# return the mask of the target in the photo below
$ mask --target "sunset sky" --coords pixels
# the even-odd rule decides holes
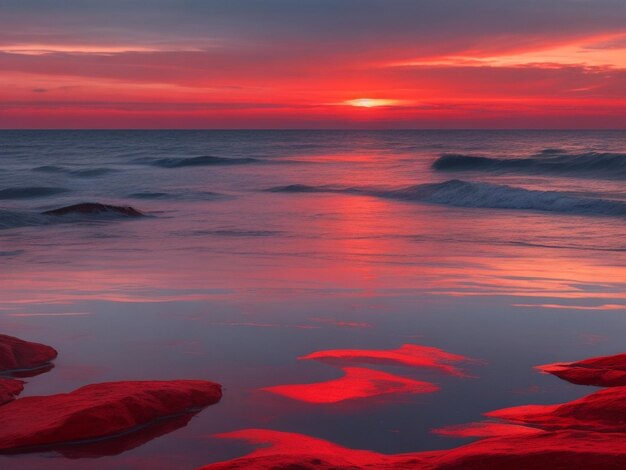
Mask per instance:
[[[626,0],[187,0],[0,0],[0,128],[626,128]]]

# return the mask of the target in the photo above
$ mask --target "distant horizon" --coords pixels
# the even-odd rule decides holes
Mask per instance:
[[[548,0],[544,2],[432,0],[265,0],[184,0],[66,1],[26,0],[3,2],[0,9],[0,129],[165,129],[174,128],[197,129],[468,129],[626,129],[626,2],[615,0]]]
[[[162,131],[172,131],[191,132],[204,131],[227,132],[343,132],[445,132],[450,131],[473,132],[512,132],[516,131],[525,132],[574,132],[579,131],[583,132],[587,131],[592,132],[626,132],[626,128],[0,128],[0,132],[31,131],[137,131],[159,132]]]

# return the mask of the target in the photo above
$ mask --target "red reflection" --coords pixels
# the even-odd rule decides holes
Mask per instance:
[[[485,415],[535,427],[530,427],[507,423],[487,422],[448,427],[435,430],[437,434],[458,437],[481,437],[486,438],[468,445],[448,450],[408,454],[388,455],[344,448],[326,441],[299,434],[257,429],[251,429],[222,434],[216,437],[243,440],[253,444],[265,446],[241,458],[206,466],[199,470],[291,468],[377,468],[400,469],[417,468],[427,470],[460,468],[470,468],[474,470],[513,469],[552,470],[556,468],[590,468],[617,469],[626,468],[626,448],[624,444],[626,433],[626,387],[614,387],[599,391],[580,399],[560,405],[529,405],[493,411]],[[589,365],[616,369],[623,368],[626,354],[616,356],[580,361]]]
[[[283,385],[264,388],[264,390],[298,400],[310,403],[335,403],[352,399],[372,397],[389,394],[402,393],[430,393],[440,390],[437,386],[428,382],[417,381],[395,375],[363,368],[347,367],[343,369],[345,376],[338,379],[318,383],[308,384]]]
[[[515,436],[519,436],[535,434],[544,432],[545,431],[530,427],[518,425],[501,423],[483,422],[473,423],[444,427],[433,430],[433,433],[444,436],[464,438],[475,437],[492,437]]]
[[[383,364],[400,365],[419,368],[423,367],[434,368],[451,375],[464,377],[468,375],[449,363],[470,361],[470,359],[463,356],[450,353],[434,347],[406,344],[396,350],[330,350],[315,352],[299,358],[305,360],[311,359],[331,362],[350,363]]]

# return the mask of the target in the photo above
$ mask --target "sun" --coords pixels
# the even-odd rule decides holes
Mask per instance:
[[[360,98],[358,99],[348,100],[343,103],[351,106],[358,107],[370,108],[382,106],[388,106],[392,105],[397,102],[395,100],[383,99]]]

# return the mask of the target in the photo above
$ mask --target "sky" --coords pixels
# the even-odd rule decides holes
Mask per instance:
[[[0,0],[0,128],[519,128],[626,128],[626,0],[87,0]]]

